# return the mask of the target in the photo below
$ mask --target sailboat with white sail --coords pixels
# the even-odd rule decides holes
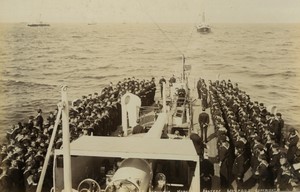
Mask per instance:
[[[197,32],[199,32],[203,34],[206,34],[211,32],[211,27],[206,23],[205,18],[205,12],[203,12],[202,17],[202,23],[197,26]]]

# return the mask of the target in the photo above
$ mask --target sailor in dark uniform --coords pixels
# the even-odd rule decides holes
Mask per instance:
[[[279,127],[279,133],[280,133],[277,139],[278,140],[281,142],[279,144],[281,145],[283,142],[283,138],[281,137],[284,126],[284,120],[282,118],[282,114],[280,113],[276,113],[276,120],[278,121]]]
[[[120,99],[118,99],[118,101],[116,103],[116,107],[118,112],[117,119],[116,120],[118,125],[121,125],[122,121],[121,108],[122,107],[120,103]]]
[[[162,173],[157,173],[155,177],[155,181],[154,182],[155,186],[154,186],[153,190],[157,192],[161,192],[166,191],[166,176]]]
[[[10,166],[11,161],[13,157],[13,153],[12,150],[9,150],[8,149],[7,154],[3,160],[2,159],[1,165],[8,166]]]
[[[220,145],[218,148],[218,155],[220,163],[220,183],[221,189],[229,189],[230,187],[231,174],[230,155],[230,145],[228,141],[226,141],[226,136],[224,135],[222,135],[219,137]]]
[[[115,131],[117,127],[115,119],[116,119],[115,114],[111,105],[111,101],[109,99],[105,108],[105,110],[106,110],[109,117],[109,127],[110,133]]]
[[[95,135],[100,136],[104,136],[104,128],[102,114],[100,113],[96,124],[95,131]]]
[[[258,101],[254,101],[253,106],[253,113],[258,115],[259,114],[260,114],[259,106]]]
[[[49,124],[53,123],[54,125],[55,123],[56,118],[53,113],[54,112],[50,112],[48,118],[47,119],[49,122]]]
[[[19,128],[17,124],[17,126],[13,125],[12,125],[11,129],[6,132],[6,136],[7,140],[14,139],[17,134],[18,134],[17,131]]]
[[[230,79],[228,79],[227,88],[229,89],[233,89],[233,86]]]
[[[208,106],[208,101],[207,103],[208,97],[208,91],[205,84],[203,84],[201,92],[202,94],[201,99],[202,97],[202,107],[207,108]]]
[[[151,103],[154,103],[154,99],[156,90],[155,78],[153,77],[150,82],[150,97]]]
[[[102,118],[103,132],[103,136],[109,136],[110,134],[110,129],[109,124],[110,126],[110,120],[108,112],[106,109],[102,109],[104,110]]]
[[[262,189],[270,189],[270,175],[268,167],[268,162],[266,160],[266,156],[261,154],[258,157],[259,164],[256,169],[255,174],[256,178],[257,176],[258,184],[258,190]]]
[[[203,112],[199,114],[199,115],[198,121],[200,126],[201,132],[201,136],[203,140],[204,138],[204,142],[207,143],[207,131],[209,123],[209,115],[205,112],[205,108],[203,108],[202,111]]]
[[[59,137],[55,143],[55,149],[60,149],[62,145],[62,141],[63,143],[61,136],[60,139]]]
[[[148,82],[146,82],[145,88],[143,93],[144,95],[145,104],[146,106],[150,106],[152,104],[150,94],[151,96],[151,89]]]
[[[178,89],[177,93],[178,95],[177,106],[179,106],[179,107],[183,105],[185,100],[186,94],[186,92],[183,85],[182,85],[180,89]]]
[[[279,144],[280,140],[279,137],[280,139],[281,132],[279,126],[279,121],[276,120],[274,114],[267,114],[267,120],[270,133],[272,135],[272,139],[273,139],[273,137],[277,144],[278,142]]]
[[[232,172],[236,181],[237,185],[237,190],[239,190],[243,189],[243,180],[245,171],[244,168],[244,164],[245,160],[244,155],[244,150],[242,145],[240,143],[239,146],[235,146],[237,147],[235,153],[236,153],[236,157],[233,164]]]
[[[178,95],[182,100],[186,95],[186,89],[185,91],[183,84],[179,90],[178,88]]]
[[[44,121],[42,115],[42,111],[40,108],[38,111],[38,115],[36,117],[36,126],[40,128],[41,131],[43,127],[43,123]]]
[[[169,82],[171,88],[175,82],[176,84],[176,79],[174,73],[173,75],[170,79]]]
[[[203,158],[204,152],[204,148],[206,148],[206,146],[203,142],[200,136],[196,133],[191,133],[190,138],[192,141],[194,145],[195,149],[197,153],[200,158]]]
[[[161,92],[161,99],[163,96],[163,83],[166,83],[166,81],[163,75],[162,77],[159,81]]]
[[[1,164],[3,160],[3,158],[4,160],[7,155],[7,147],[8,146],[4,145],[1,147],[0,158],[0,162]]]
[[[28,124],[27,124],[26,128],[29,128],[27,129],[32,130],[34,126],[34,121],[33,123],[34,116],[29,116]]]
[[[285,153],[281,153],[280,159],[280,163],[281,165],[278,171],[277,177],[275,181],[276,187],[277,185],[277,190],[282,191],[292,191],[293,189],[292,184],[291,186],[291,181],[292,175],[290,169],[290,165],[287,161],[286,155]]]
[[[13,160],[11,163],[11,165],[8,171],[8,175],[12,178],[13,178],[12,186],[11,191],[20,192],[24,191],[24,182],[23,175],[22,171],[18,168],[18,165],[16,160]]]
[[[140,125],[140,120],[139,119],[135,122],[137,122],[137,126],[136,124],[133,128],[132,134],[137,134],[145,132],[144,131],[144,127]]]
[[[140,90],[138,97],[139,96],[141,100],[141,105],[143,106],[147,106],[148,105],[148,101],[146,93],[146,90],[143,86]]]
[[[10,176],[8,175],[7,170],[8,170],[7,166],[3,166],[1,167],[2,171],[2,172],[0,176],[0,191],[3,192],[11,192],[12,188],[12,180]]]
[[[280,158],[281,154],[280,156],[279,145],[277,144],[275,144],[271,146],[271,149],[272,151],[270,155],[269,166],[271,170],[271,174],[273,182],[278,174],[278,171],[280,167]]]
[[[293,128],[292,128],[288,131],[290,132],[288,137],[287,140],[288,149],[287,154],[287,159],[290,164],[293,164],[294,162],[295,155],[297,150],[297,144],[299,140],[299,138],[297,134],[295,129]]]
[[[37,188],[38,182],[39,179],[38,174],[36,169],[31,169],[28,173],[24,174],[25,178],[25,186],[26,192],[35,192]]]
[[[197,89],[198,95],[198,99],[201,99],[201,92],[202,84],[202,80],[200,77],[197,83]]]
[[[200,191],[207,190],[211,190],[212,188],[212,178],[214,175],[214,166],[212,162],[208,159],[207,155],[204,155],[204,158],[200,158]]]
[[[21,170],[23,170],[25,166],[24,156],[23,158],[24,153],[21,155],[17,156],[16,160],[17,162],[18,168]]]

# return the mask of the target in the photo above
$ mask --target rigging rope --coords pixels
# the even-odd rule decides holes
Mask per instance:
[[[144,13],[150,18],[154,25],[158,28],[165,37],[173,46],[181,55],[185,55],[184,54],[176,45],[168,36],[161,28],[153,18],[142,5],[140,1],[141,0],[137,0],[142,10],[146,10],[142,13]]]
[[[191,31],[188,37],[186,46],[185,46],[184,50],[179,49],[174,42],[159,25],[153,18],[139,0],[137,0],[139,5],[143,11],[142,11],[151,21],[157,28],[165,37],[173,46],[180,54],[184,56],[185,54],[188,50],[190,46],[193,35],[195,31],[196,22],[194,20],[193,25],[191,28]]]
[[[195,30],[193,25],[190,35],[189,34],[189,38],[187,44],[185,48],[184,52],[187,52],[188,49],[193,35]]]

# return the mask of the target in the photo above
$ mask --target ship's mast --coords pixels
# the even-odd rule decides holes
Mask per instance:
[[[63,157],[64,183],[64,191],[69,192],[73,191],[72,190],[71,164],[70,147],[70,142],[69,123],[69,111],[67,95],[67,86],[63,86],[61,90],[62,90],[62,102],[63,106],[62,115],[63,135]]]
[[[43,167],[40,178],[38,184],[36,192],[41,192],[42,190],[44,180],[49,161],[51,155],[52,149],[54,142],[58,126],[59,122],[62,112],[62,106],[60,102],[58,105],[58,110],[59,108],[56,118],[55,123],[52,134],[47,151],[47,152],[43,166]]]

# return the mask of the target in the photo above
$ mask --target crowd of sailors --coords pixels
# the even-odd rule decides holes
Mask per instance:
[[[56,122],[56,116],[59,110],[58,108],[49,113],[48,117],[44,119],[43,114],[41,109],[39,109],[36,116],[30,116],[27,123],[20,122],[12,127],[7,133],[7,142],[1,145],[0,164],[0,192],[20,192],[25,191],[27,192],[36,191],[37,186],[42,169],[50,139]],[[107,86],[99,93],[90,94],[74,101],[69,112],[70,125],[70,142],[84,135],[111,136],[121,123],[121,108],[120,99],[125,93],[129,92],[138,95],[141,99],[142,106],[148,106],[153,104],[156,88],[155,79],[147,80],[141,80],[133,78],[126,78],[115,85],[111,83]],[[42,191],[50,191],[52,184],[52,160],[50,159],[45,179],[44,185]],[[62,122],[58,119],[58,133],[56,133],[54,148],[59,149],[62,145]]]
[[[300,150],[297,145],[299,141],[299,135],[296,129],[290,128],[288,134],[284,134],[287,128],[285,127],[284,122],[280,113],[273,114],[272,111],[268,111],[265,105],[256,101],[252,102],[249,95],[238,87],[238,84],[233,84],[230,80],[226,81],[208,81],[208,87],[203,79],[199,79],[197,84],[198,96],[202,101],[202,105],[205,108],[210,105],[212,119],[217,139],[217,144],[218,154],[217,158],[220,168],[220,189],[233,189],[231,184],[234,180],[237,186],[237,190],[243,191],[250,190],[256,185],[258,191],[273,191],[277,190],[284,191],[288,191],[293,190],[293,186],[299,181]],[[206,189],[212,189],[210,184]]]
[[[256,101],[252,102],[248,94],[230,81],[209,81],[208,86],[204,80],[200,79],[197,84],[198,96],[201,100],[203,111],[210,107],[214,133],[217,138],[218,160],[220,168],[220,189],[232,189],[231,185],[234,180],[239,190],[248,190],[258,184],[258,190],[279,190],[284,191],[293,189],[292,183],[300,178],[299,167],[295,166],[300,163],[300,151],[298,147],[299,135],[295,129],[291,128],[288,135],[284,134],[285,126],[280,113],[274,114],[268,111],[264,104]],[[56,119],[59,110],[58,108],[49,113],[48,117],[44,120],[42,110],[38,109],[36,117],[30,116],[27,123],[19,123],[11,128],[7,133],[7,142],[1,145],[0,162],[0,192],[35,191],[41,172],[48,146],[55,124],[59,125],[55,140],[55,148],[59,149],[62,145],[62,136],[61,121]],[[69,113],[70,120],[70,142],[84,135],[111,136],[121,123],[121,96],[128,92],[138,95],[141,99],[142,106],[149,106],[153,104],[156,90],[155,79],[147,80],[141,80],[131,77],[118,82],[115,86],[111,83],[98,93],[90,94],[74,101]],[[48,192],[52,186],[52,165],[50,161],[43,188]],[[207,129],[201,134],[205,143],[209,142],[206,134],[210,117],[204,116],[205,123],[199,127]],[[161,90],[166,81],[163,77],[159,82]],[[169,81],[169,86],[176,82],[174,75]],[[250,170],[253,175],[246,179],[245,175]],[[213,170],[208,170],[208,175],[212,175]],[[210,169],[214,166],[207,166],[206,169]],[[205,153],[199,153],[201,157]],[[210,185],[205,189],[211,189]]]

